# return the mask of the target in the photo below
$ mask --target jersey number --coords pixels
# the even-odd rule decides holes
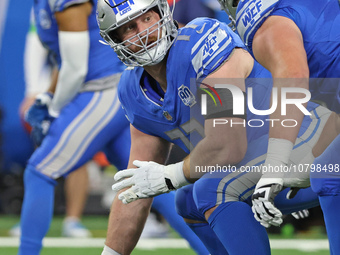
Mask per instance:
[[[180,139],[184,144],[186,148],[190,151],[194,148],[194,146],[188,138],[187,136],[194,131],[198,132],[199,135],[203,138],[205,137],[203,125],[194,118],[192,118],[192,119],[181,125],[180,124],[180,128],[176,128],[172,130],[165,132],[166,135],[172,140]]]

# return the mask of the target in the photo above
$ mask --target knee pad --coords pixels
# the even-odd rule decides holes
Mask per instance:
[[[200,213],[197,209],[196,205],[193,198],[193,184],[181,188],[176,191],[175,201],[176,209],[177,213],[182,217],[188,219],[196,220],[201,221],[205,221],[205,219],[204,215]]]

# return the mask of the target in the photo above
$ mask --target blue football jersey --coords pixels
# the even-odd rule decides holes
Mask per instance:
[[[55,18],[54,13],[62,11],[72,5],[88,2],[90,0],[36,0],[34,3],[34,9],[35,21],[39,37],[44,46],[50,51],[54,59],[60,67],[61,65],[61,59],[58,40],[58,25]],[[88,26],[90,38],[90,47],[88,72],[84,82],[112,75],[113,74],[122,72],[125,68],[125,67],[109,46],[105,46],[98,41],[102,39],[99,33],[99,28],[96,19],[96,6],[94,6],[88,20]],[[93,1],[95,5],[97,1]]]
[[[340,9],[338,0],[265,0],[244,0],[239,3],[236,16],[236,23],[237,29],[249,52],[252,54],[252,44],[255,33],[269,16],[282,16],[291,19],[298,27],[302,34],[307,55],[310,74],[311,78],[340,78]],[[311,80],[310,84],[310,88],[312,95],[312,99],[317,99],[327,102],[329,108],[340,113],[340,87],[338,81],[326,80]]]
[[[144,133],[161,137],[179,146],[188,153],[204,136],[204,119],[202,115],[197,90],[196,80],[206,77],[227,60],[231,53],[236,47],[243,48],[244,46],[239,37],[225,24],[213,19],[199,18],[192,21],[185,27],[179,30],[179,34],[170,50],[167,61],[167,89],[162,100],[155,100],[148,91],[153,86],[145,86],[145,83],[151,83],[156,82],[140,67],[130,68],[124,71],[119,84],[119,97],[127,117],[133,126]],[[257,90],[260,95],[259,100],[254,103],[258,109],[268,109],[271,85],[267,83]],[[249,78],[260,77],[270,77],[270,73],[256,62]],[[250,79],[246,86],[254,86],[254,80]],[[258,128],[253,132],[266,132],[265,128]],[[247,139],[252,139],[255,135],[250,132]]]

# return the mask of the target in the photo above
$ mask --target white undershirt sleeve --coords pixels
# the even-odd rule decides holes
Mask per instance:
[[[27,36],[26,39],[24,58],[24,69],[26,89],[25,90],[25,96],[27,97],[32,96],[47,90],[50,84],[51,80],[51,73],[52,67],[47,65],[47,59],[48,51],[44,48],[39,40],[37,33],[34,31],[30,31]]]
[[[55,93],[51,104],[49,110],[50,115],[54,117],[58,117],[61,110],[64,106],[70,102],[79,91],[87,75],[90,44],[89,33],[88,31],[75,32],[63,31],[58,31],[59,41],[59,45],[62,63],[59,72],[58,80]]]

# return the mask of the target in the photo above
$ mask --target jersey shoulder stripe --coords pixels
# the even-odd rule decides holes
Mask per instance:
[[[267,1],[259,0],[245,0],[240,2],[237,8],[236,17],[236,24],[237,30],[242,40],[251,52],[251,43],[255,33],[257,30],[271,13],[279,2],[279,0],[265,0]]]
[[[196,74],[196,78],[205,77],[215,70],[223,61],[227,59],[235,47],[240,47],[244,48],[244,46],[238,35],[233,32],[227,25],[214,19],[206,18],[197,18],[183,28],[179,30],[179,34],[171,50],[171,56],[181,56],[181,60],[173,58],[172,60],[176,61],[180,65],[182,70],[188,70],[191,66]]]

